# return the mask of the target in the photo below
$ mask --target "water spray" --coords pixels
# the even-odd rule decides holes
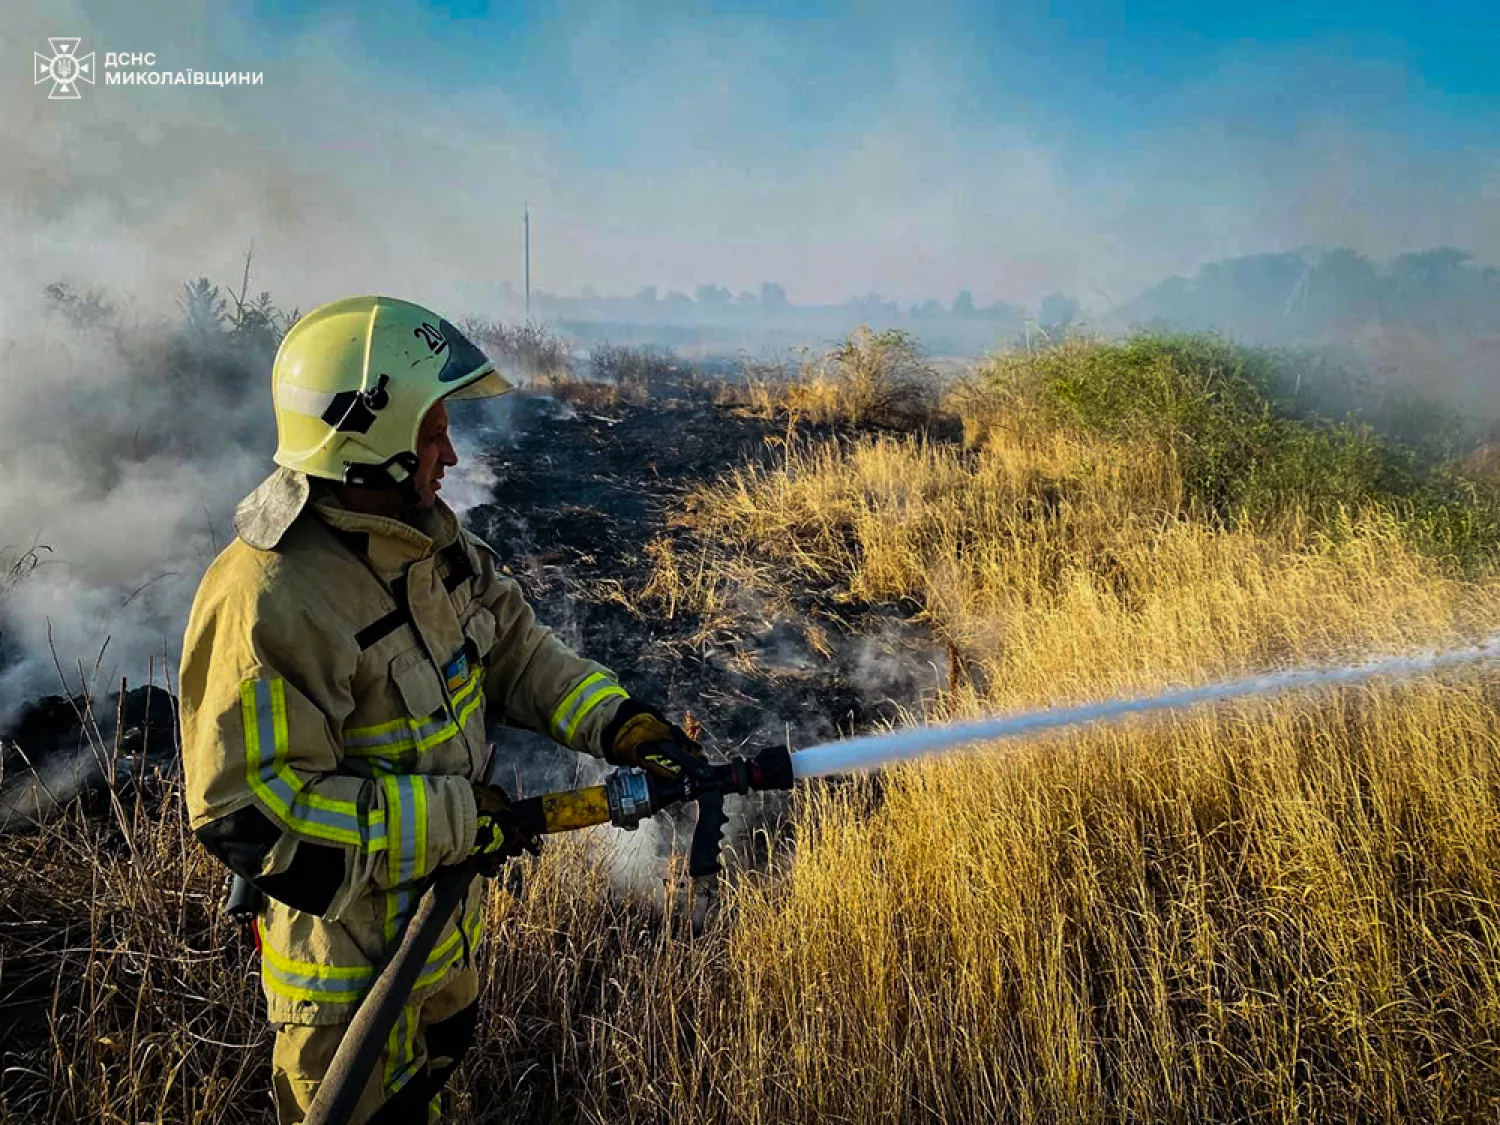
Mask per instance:
[[[1102,723],[1111,724],[1140,714],[1177,711],[1238,698],[1277,695],[1294,690],[1333,685],[1354,685],[1378,678],[1407,679],[1446,668],[1500,659],[1500,638],[1500,633],[1475,646],[1404,656],[1392,656],[1344,666],[1301,668],[1163,692],[1152,696],[1118,699],[1070,707],[1043,709],[940,726],[932,726],[830,742],[799,750],[791,755],[792,769],[798,779],[862,771],[1005,738]]]

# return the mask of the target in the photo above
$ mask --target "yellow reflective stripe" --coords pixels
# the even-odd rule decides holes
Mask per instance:
[[[347,728],[343,733],[345,754],[363,757],[387,756],[413,750],[421,753],[455,736],[483,700],[483,691],[477,691],[482,676],[476,671],[465,686],[452,698],[455,708],[463,699],[469,699],[457,713],[456,719],[437,724],[402,718],[369,727]]]
[[[382,782],[385,795],[387,818],[387,848],[388,886],[393,887],[401,885],[406,880],[400,879],[400,862],[406,825],[403,818],[397,774],[384,778]]]
[[[344,728],[344,739],[356,741],[368,740],[406,728],[419,728],[425,724],[406,717],[401,717],[370,726]],[[478,686],[482,677],[480,669],[476,668],[464,685],[451,697],[455,706]]]
[[[585,717],[600,704],[610,698],[627,698],[627,692],[617,684],[612,684],[606,688],[599,690],[587,699],[574,717],[566,730],[565,737],[570,740]]]
[[[483,918],[482,907],[484,899],[476,897],[476,901],[467,918],[461,918],[459,924],[428,960],[428,966],[413,988],[425,987],[441,979],[446,974],[462,955],[462,939],[466,934],[470,948],[476,945],[481,935]]]
[[[415,779],[413,783],[414,787],[413,796],[415,831],[413,835],[413,878],[420,878],[426,875],[426,858],[427,815],[426,784],[420,779]]]
[[[607,678],[601,673],[593,673],[582,681],[571,690],[558,705],[551,717],[550,724],[555,733],[561,734],[566,717],[584,691],[594,684]]]
[[[369,979],[373,977],[373,966],[359,966],[337,967],[319,963],[298,961],[275,949],[262,935],[262,952],[264,959],[285,973],[341,980]]]
[[[414,1076],[416,1059],[415,1041],[418,1022],[414,1006],[408,1005],[403,1007],[388,1040],[384,1083],[387,1094],[395,1094]]]
[[[410,720],[403,717],[373,726],[358,728],[345,728],[344,735],[346,739],[360,739],[374,737],[397,730],[409,725]]]
[[[413,748],[419,752],[424,752],[433,746],[454,736],[458,730],[458,725],[451,721],[442,727],[416,742]]]
[[[297,961],[274,949],[263,933],[262,939],[263,981],[268,989],[274,993],[291,999],[325,1003],[355,1003],[361,1000],[374,980],[374,966],[342,967]],[[481,937],[483,917],[483,898],[477,896],[466,917],[462,917],[447,938],[435,948],[413,988],[424,988],[441,980],[462,955],[462,942],[466,935],[471,949]]]
[[[374,981],[373,966],[341,967],[296,961],[278,952],[262,937],[263,979],[268,989],[275,993],[293,999],[327,1003],[358,1002]]]
[[[424,874],[425,845],[426,787],[423,778],[407,774],[393,774],[382,779],[386,800],[388,843],[388,887],[395,888],[410,885]]]
[[[410,748],[416,740],[427,736],[433,731],[439,729],[443,720],[401,718],[376,727],[347,729],[343,736],[345,752],[366,754],[388,750],[395,752]]]
[[[478,693],[459,711],[457,721],[459,727],[463,726],[473,712],[483,701],[483,693]]]
[[[564,743],[569,742],[581,722],[594,708],[607,699],[617,697],[627,697],[627,692],[603,673],[594,673],[587,677],[563,698],[551,717],[551,725],[556,737]]]
[[[362,1000],[367,988],[362,988],[357,990],[336,992],[319,989],[310,989],[287,984],[279,980],[275,976],[267,974],[263,978],[266,987],[275,994],[291,999],[316,1003],[356,1003]]]
[[[289,741],[284,681],[279,677],[268,680],[247,680],[240,683],[241,716],[246,754],[246,780],[251,790],[274,815],[295,832],[305,836],[351,845],[374,853],[385,847],[384,815],[377,809],[365,814],[355,802],[342,801],[308,791],[306,780],[288,767]]]
[[[452,699],[453,706],[457,707],[464,698],[478,686],[481,676],[481,669],[476,667],[470,676],[468,681],[453,694]]]

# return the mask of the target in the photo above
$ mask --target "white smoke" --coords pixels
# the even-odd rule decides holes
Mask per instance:
[[[181,330],[150,321],[123,330],[108,322],[80,325],[37,293],[6,308],[0,338],[6,341],[0,365],[0,475],[0,563],[35,548],[36,567],[0,590],[0,623],[13,663],[0,668],[0,721],[26,697],[93,686],[114,691],[121,677],[143,684],[153,657],[159,674],[175,666],[186,609],[206,564],[229,539],[232,505],[268,470],[273,430],[254,354],[232,354],[222,338],[191,348]]]

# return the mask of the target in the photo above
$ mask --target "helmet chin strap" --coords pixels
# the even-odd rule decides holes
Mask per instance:
[[[344,483],[351,486],[370,489],[398,491],[404,504],[414,507],[420,504],[421,498],[414,484],[415,475],[420,463],[416,453],[409,451],[403,451],[378,464],[345,462]]]

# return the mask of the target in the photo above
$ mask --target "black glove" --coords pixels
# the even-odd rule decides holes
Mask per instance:
[[[507,860],[525,853],[540,854],[541,838],[520,823],[506,794],[497,786],[476,783],[473,787],[478,812],[475,845],[471,855],[480,874],[491,877],[497,874]]]
[[[612,764],[643,769],[667,781],[680,781],[706,759],[701,746],[681,728],[671,723],[656,709],[628,697],[619,706],[605,734],[605,760]]]

